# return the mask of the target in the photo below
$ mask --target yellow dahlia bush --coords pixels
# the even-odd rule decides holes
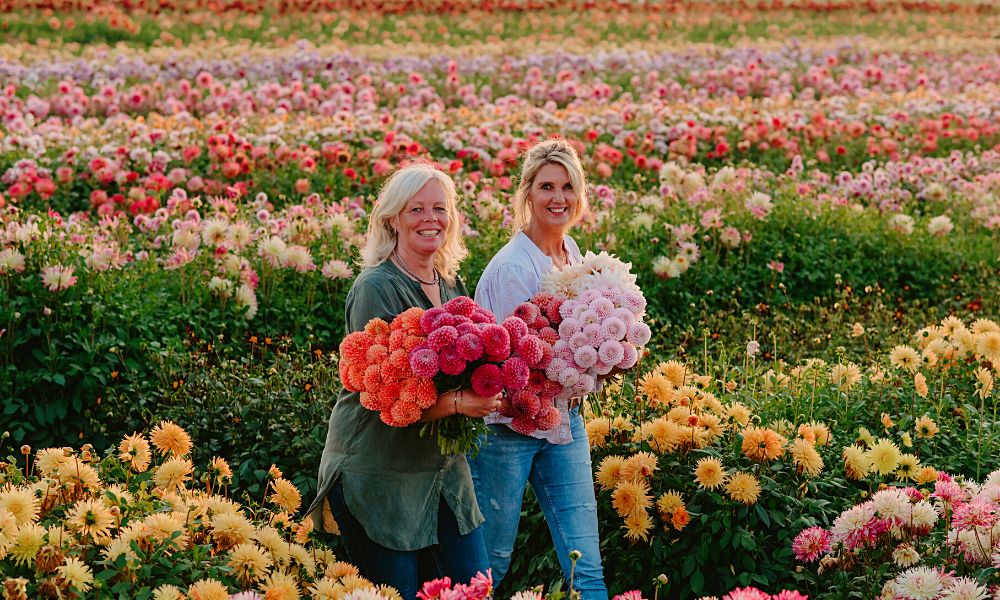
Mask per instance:
[[[293,517],[301,504],[301,493],[273,467],[264,499],[238,501],[226,495],[231,471],[225,459],[215,458],[204,469],[191,464],[192,441],[184,428],[165,420],[148,432],[129,435],[102,460],[88,444],[80,448],[49,448],[34,452],[23,446],[24,461],[0,463],[0,571],[4,599],[51,598],[152,598],[158,600],[226,600],[233,594],[242,599],[262,598],[288,600],[303,598],[338,600],[365,592],[365,598],[398,599],[394,589],[375,586],[360,576],[356,567],[341,560],[313,539],[312,521]]]
[[[1000,363],[993,344],[1000,338],[997,323],[983,318],[970,323],[952,317],[917,330],[907,343],[868,353],[866,361],[807,359],[794,366],[779,361],[758,365],[759,344],[753,341],[732,360],[714,360],[707,356],[662,362],[605,386],[602,395],[589,403],[584,417],[593,459],[603,539],[617,550],[606,558],[607,570],[638,580],[649,557],[668,574],[667,592],[684,596],[715,589],[714,576],[726,587],[797,583],[792,552],[793,535],[811,526],[830,523],[841,511],[884,488],[934,484],[942,471],[977,477],[999,466],[994,458],[995,380]],[[851,335],[875,337],[859,325]]]

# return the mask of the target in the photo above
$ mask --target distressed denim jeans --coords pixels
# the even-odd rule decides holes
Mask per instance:
[[[576,408],[570,411],[573,443],[558,445],[518,433],[503,425],[490,425],[486,443],[477,456],[469,459],[478,502],[486,520],[482,527],[495,585],[499,586],[509,568],[517,531],[526,484],[530,483],[544,514],[564,576],[568,585],[571,567],[569,552],[576,549],[582,553],[573,570],[573,588],[581,592],[583,600],[608,600],[600,554],[595,492],[588,440],[582,418]]]

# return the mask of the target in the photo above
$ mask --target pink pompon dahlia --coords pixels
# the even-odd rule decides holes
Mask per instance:
[[[479,324],[492,323],[496,323],[496,316],[490,311],[482,307],[477,307],[477,308],[470,317],[473,322]]]
[[[822,555],[830,550],[832,536],[830,531],[822,527],[814,526],[803,530],[797,535],[792,544],[792,548],[796,558],[800,562],[809,563],[816,562]]]
[[[593,300],[590,304],[590,309],[594,311],[601,320],[609,318],[616,306],[609,299],[602,297]]]
[[[646,345],[649,341],[651,337],[651,329],[647,324],[640,322],[635,322],[628,326],[626,337],[626,340],[633,345],[641,347]]]
[[[544,311],[544,315],[552,324],[557,324],[561,322],[562,318],[560,310],[561,306],[564,301],[563,299],[555,299],[547,305]]]
[[[641,591],[637,590],[630,590],[614,596],[611,600],[645,600],[642,595]]]
[[[427,334],[434,330],[433,325],[437,318],[446,312],[442,307],[434,307],[427,310],[421,315],[419,323],[421,328],[425,334]]]
[[[491,397],[501,392],[503,388],[503,373],[500,367],[493,364],[485,364],[476,368],[471,377],[471,384],[474,391],[477,395],[485,397]]]
[[[513,313],[514,316],[522,320],[526,323],[531,323],[541,316],[541,312],[537,306],[529,302],[523,302],[516,307]]]
[[[458,332],[456,328],[451,326],[443,326],[430,332],[427,339],[428,346],[435,352],[439,352],[454,345],[458,338]]]
[[[602,337],[607,340],[621,341],[625,338],[628,331],[628,327],[623,320],[613,316],[607,316],[600,324]]]
[[[574,360],[579,367],[583,369],[588,369],[596,364],[598,357],[598,353],[596,349],[591,346],[583,345],[575,351],[573,356]]]
[[[428,378],[434,377],[439,371],[439,361],[438,354],[425,345],[424,347],[419,347],[409,354],[409,363],[413,373],[419,377]]]
[[[625,357],[625,350],[619,341],[609,340],[602,343],[598,350],[598,355],[599,361],[611,366],[617,365]]]
[[[620,298],[620,304],[631,311],[634,315],[640,315],[644,313],[647,303],[645,298],[641,293],[633,292],[624,292]]]
[[[544,343],[541,339],[534,335],[529,334],[521,338],[517,346],[517,353],[528,365],[533,367],[538,365],[544,355]]]
[[[582,323],[578,320],[572,317],[564,320],[559,324],[558,332],[560,336],[565,339],[568,339],[582,330]]]
[[[460,336],[456,341],[455,348],[459,356],[468,361],[474,361],[479,359],[484,353],[484,345],[482,340],[477,334],[469,333]]]
[[[520,358],[516,357],[512,357],[503,363],[504,387],[508,390],[515,391],[523,389],[528,383],[530,370],[526,362]]]
[[[542,408],[535,417],[535,424],[539,430],[547,431],[556,427],[559,423],[561,419],[561,413],[553,406],[549,405]]]
[[[501,324],[507,331],[510,337],[511,344],[517,344],[521,339],[523,337],[529,333],[528,325],[522,319],[515,317],[507,317]]]
[[[492,325],[488,324],[483,327],[481,338],[482,337],[485,349],[488,354],[493,357],[498,357],[507,358],[510,353],[510,336],[506,329],[498,325]]]
[[[635,346],[629,343],[623,343],[624,355],[623,359],[617,364],[617,367],[623,369],[631,369],[638,361],[638,351]]]
[[[442,351],[439,355],[439,367],[441,371],[447,375],[455,376],[461,374],[466,368],[467,362],[458,355],[454,350],[449,348]]]
[[[442,307],[449,312],[456,315],[460,315],[464,317],[471,317],[477,307],[476,302],[467,296],[459,296],[445,303]]]
[[[511,402],[513,408],[518,415],[528,419],[534,419],[538,413],[541,407],[541,402],[539,397],[535,394],[528,390],[521,390],[513,395]]]

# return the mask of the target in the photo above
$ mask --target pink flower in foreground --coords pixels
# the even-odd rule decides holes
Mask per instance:
[[[44,268],[42,272],[42,282],[51,292],[61,292],[71,287],[77,282],[77,278],[73,276],[74,268],[60,265],[52,265]]]
[[[770,596],[756,588],[752,587],[747,587],[745,588],[738,588],[733,590],[722,599],[724,600],[770,600]]]
[[[772,270],[778,273],[782,273],[784,269],[784,263],[782,262],[772,260],[768,262],[767,267]]]
[[[450,590],[452,581],[449,577],[444,577],[425,582],[421,590],[417,592],[417,597],[421,600],[432,600],[440,597],[442,593]]]
[[[797,591],[793,590],[785,590],[781,592],[772,596],[772,600],[808,600],[808,596],[802,594]]]
[[[471,580],[467,587],[468,597],[472,600],[483,600],[489,597],[493,590],[493,581],[491,569],[487,569],[486,573],[478,572]]]
[[[792,548],[796,558],[800,562],[810,563],[818,560],[820,555],[828,551],[831,545],[831,533],[822,527],[814,526],[801,531],[796,537],[792,544]]]
[[[637,590],[631,590],[621,594],[615,595],[612,600],[645,600],[642,595],[641,591]]]

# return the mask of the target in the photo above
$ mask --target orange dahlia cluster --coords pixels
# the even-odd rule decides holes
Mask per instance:
[[[347,390],[360,392],[360,402],[366,408],[379,412],[381,420],[389,426],[403,427],[418,421],[423,411],[436,403],[438,393],[432,380],[415,375],[410,367],[409,356],[412,350],[427,341],[419,323],[424,309],[411,308],[396,316],[390,324],[381,319],[373,319],[360,331],[349,334],[341,343],[340,379]]]

